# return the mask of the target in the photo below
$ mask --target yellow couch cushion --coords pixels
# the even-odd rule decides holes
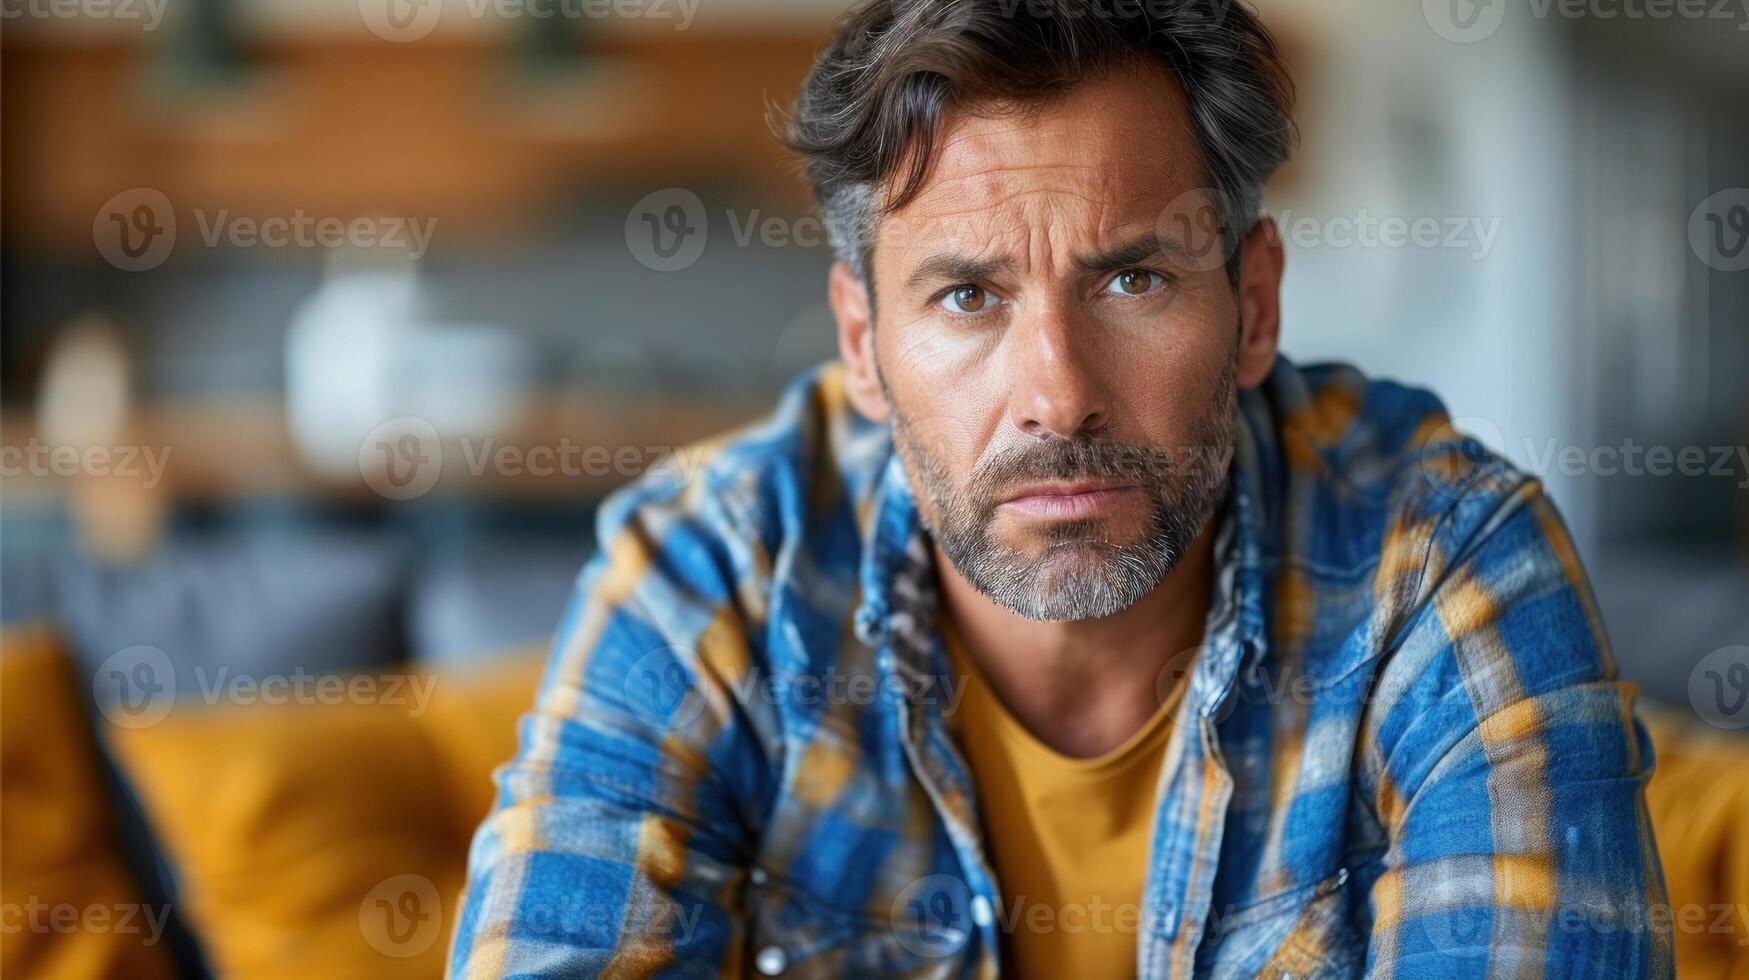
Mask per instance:
[[[1678,975],[1686,977],[1749,977],[1749,736],[1739,732],[1725,732],[1699,723],[1692,716],[1655,708],[1642,708],[1641,714],[1655,745],[1656,769],[1647,791],[1648,809],[1656,835],[1672,906]]]
[[[178,875],[181,904],[218,974],[261,977],[437,975],[441,971],[443,923],[461,879],[447,828],[439,818],[443,781],[436,753],[407,705],[376,703],[179,705],[155,726],[109,729],[109,744],[136,790]]]
[[[141,728],[110,727],[106,738],[139,796],[178,874],[185,912],[218,974],[257,977],[358,976],[435,976],[442,972],[447,940],[463,878],[468,837],[490,802],[490,772],[513,752],[515,718],[532,704],[541,656],[534,652],[466,672],[405,674],[397,696],[333,703],[307,698],[292,704],[178,704],[161,722]],[[386,694],[385,675],[371,675],[375,691]]]
[[[0,908],[4,908],[4,936],[0,938],[0,974],[8,977],[95,976],[159,977],[171,975],[170,957],[160,942],[168,909],[144,905],[115,845],[110,805],[98,780],[98,762],[84,710],[85,695],[51,630],[39,624],[0,631]]]

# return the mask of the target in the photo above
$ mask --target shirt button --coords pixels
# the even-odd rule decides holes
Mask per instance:
[[[973,898],[971,905],[972,918],[979,927],[988,927],[993,921],[993,912],[991,903],[984,895],[978,895]]]
[[[768,879],[767,873],[763,868],[755,867],[750,871],[750,880],[755,885],[764,885]]]
[[[766,946],[758,952],[755,959],[755,966],[759,973],[769,976],[775,976],[783,972],[787,965],[787,956],[783,949],[777,946]]]

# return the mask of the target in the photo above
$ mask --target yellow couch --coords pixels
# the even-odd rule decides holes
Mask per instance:
[[[247,977],[440,976],[469,837],[491,803],[490,770],[515,751],[515,718],[530,705],[545,651],[528,649],[493,658],[477,672],[426,672],[389,677],[373,674],[374,701],[309,697],[301,703],[178,707],[160,722],[135,728],[105,723],[101,734],[137,796],[178,879],[179,909],[217,975]],[[24,908],[27,901],[80,910],[139,908],[141,900],[113,842],[113,826],[100,784],[81,691],[48,631],[33,627],[0,637],[0,703],[5,752],[0,768],[0,889],[7,907]],[[149,932],[106,928],[8,931],[0,948],[0,975],[12,977],[168,976],[173,969],[163,945]]]
[[[217,974],[253,977],[438,976],[443,967],[469,836],[491,803],[490,771],[515,750],[515,718],[530,705],[544,656],[538,649],[489,660],[490,670],[409,674],[430,696],[314,704],[178,707],[163,720],[141,728],[102,725],[103,737],[137,795],[179,879],[179,908]],[[0,974],[10,977],[169,976],[173,965],[146,928],[124,931],[117,922],[129,907],[142,927],[141,898],[113,846],[112,821],[98,781],[81,691],[48,630],[9,630],[0,641],[0,897],[9,909],[72,909],[85,927],[8,929],[0,946]],[[1672,897],[1679,971],[1685,977],[1749,976],[1749,742],[1705,727],[1685,716],[1649,709],[1643,713],[1658,747],[1658,770],[1647,794]],[[107,911],[107,925],[88,918]]]

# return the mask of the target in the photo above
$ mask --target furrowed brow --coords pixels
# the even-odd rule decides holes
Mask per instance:
[[[1189,255],[1189,250],[1182,244],[1167,234],[1151,232],[1131,241],[1099,252],[1079,257],[1075,261],[1084,271],[1095,272],[1114,271],[1140,264],[1154,257],[1182,258]]]
[[[924,286],[933,283],[973,283],[990,280],[996,273],[1012,267],[1011,259],[976,259],[949,253],[943,253],[930,257],[919,264],[907,280],[910,287]]]

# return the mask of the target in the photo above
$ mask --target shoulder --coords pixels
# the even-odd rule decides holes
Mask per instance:
[[[1420,652],[1395,667],[1425,678],[1432,663],[1419,657],[1441,650],[1453,680],[1470,673],[1511,674],[1525,691],[1611,675],[1613,667],[1594,600],[1566,526],[1538,480],[1522,472],[1454,423],[1441,400],[1425,389],[1368,377],[1348,365],[1316,365],[1301,369],[1283,365],[1267,383],[1279,443],[1275,525],[1280,557],[1278,571],[1313,599],[1312,628],[1324,636],[1354,639],[1324,667],[1338,674],[1407,644]]]
[[[1306,666],[1340,675],[1394,647],[1413,626],[1431,617],[1457,635],[1494,618],[1508,605],[1540,597],[1557,600],[1563,625],[1595,633],[1596,615],[1575,550],[1556,509],[1536,481],[1454,424],[1442,400],[1424,388],[1368,377],[1349,365],[1321,364],[1299,368],[1283,360],[1258,392],[1248,393],[1247,434],[1257,445],[1266,527],[1261,549],[1280,603],[1277,638],[1292,642],[1322,638],[1330,663]]]
[[[1368,376],[1347,364],[1325,363],[1297,367],[1283,360],[1265,383],[1261,400],[1267,407],[1277,511],[1286,523],[1302,525],[1298,540],[1312,553],[1292,556],[1326,566],[1366,565],[1381,559],[1394,540],[1408,538],[1454,548],[1527,499],[1540,496],[1540,485],[1454,422],[1443,401],[1429,389]]]

